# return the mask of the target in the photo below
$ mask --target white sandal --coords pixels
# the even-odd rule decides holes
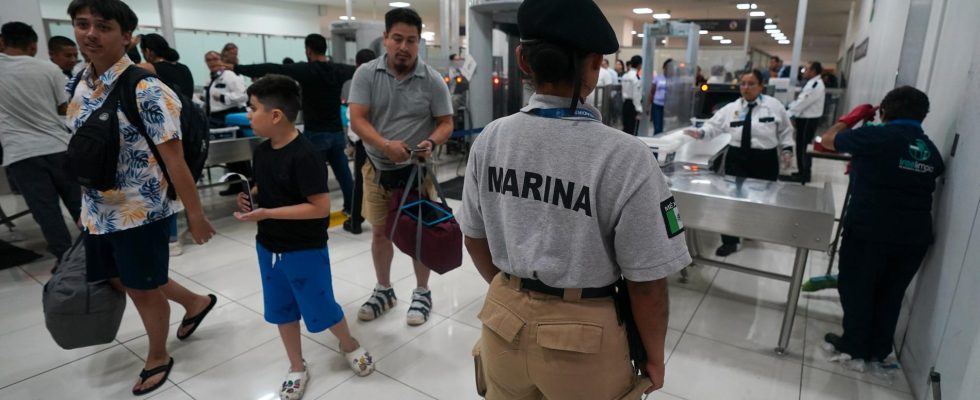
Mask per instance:
[[[280,400],[298,400],[302,398],[309,379],[308,369],[304,360],[304,371],[300,372],[288,372],[286,377],[284,380],[279,394]]]
[[[372,355],[361,346],[352,353],[345,353],[344,355],[349,362],[349,365],[356,374],[361,377],[369,375],[374,371],[374,360]]]

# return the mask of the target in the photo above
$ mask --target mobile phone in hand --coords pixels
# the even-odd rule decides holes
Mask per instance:
[[[243,179],[239,181],[242,189],[242,191],[245,195],[249,205],[249,211],[253,211],[257,208],[257,204],[256,204],[251,192],[249,182]]]

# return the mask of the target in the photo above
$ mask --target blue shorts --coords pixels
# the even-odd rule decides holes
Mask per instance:
[[[256,244],[264,297],[264,317],[267,322],[274,324],[287,324],[303,319],[309,331],[313,333],[324,331],[341,321],[344,316],[341,306],[336,302],[333,292],[328,249],[294,251],[283,253],[272,253],[260,244]]]
[[[169,228],[172,221],[176,221],[176,216],[172,216],[127,230],[100,235],[86,234],[84,242],[86,252],[87,278],[88,282],[96,282],[118,277],[125,288],[145,290],[155,289],[168,283],[169,255]]]

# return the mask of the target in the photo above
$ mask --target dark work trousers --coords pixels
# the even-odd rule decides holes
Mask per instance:
[[[32,157],[16,162],[6,167],[7,173],[18,186],[33,217],[40,227],[48,245],[47,250],[58,258],[72,246],[72,239],[64,220],[59,201],[67,208],[73,221],[77,221],[80,215],[81,199],[80,187],[75,180],[70,177],[66,169],[67,152]]]
[[[797,118],[794,120],[795,130],[795,154],[799,171],[799,175],[803,183],[809,182],[811,178],[812,159],[807,154],[807,145],[813,141],[820,118]]]
[[[651,120],[654,126],[654,134],[662,133],[664,129],[664,106],[662,105],[652,104]]]
[[[636,130],[637,124],[637,112],[632,99],[626,99],[623,104],[622,116],[623,120],[623,131],[632,135],[636,136],[637,134]]]
[[[905,292],[919,268],[929,244],[906,244],[871,242],[856,234],[850,234],[845,227],[840,252],[838,288],[844,313],[843,318],[844,332],[836,347],[839,352],[850,354],[853,358],[874,361],[882,361],[892,352],[894,335]]]
[[[777,181],[779,174],[779,162],[777,149],[752,149],[744,150],[738,147],[732,146],[728,146],[724,159],[724,174],[728,175],[773,181]],[[723,244],[737,244],[741,241],[738,237],[722,235],[722,240]]]
[[[360,225],[364,220],[362,213],[362,204],[364,191],[362,170],[367,158],[367,154],[362,140],[360,140],[354,143],[354,170],[353,174],[354,184],[352,192],[352,199],[350,219],[354,225]]]
[[[226,127],[225,120],[227,114],[247,112],[247,110],[243,107],[241,108],[235,108],[211,113],[209,117],[209,126],[212,128],[217,128]],[[250,178],[252,174],[250,161],[240,161],[228,163],[226,165],[228,172],[237,173]],[[237,180],[239,178],[230,178],[233,180]],[[231,188],[240,187],[236,185]]]
[[[333,171],[335,177],[341,188],[344,200],[343,211],[348,214],[351,214],[352,198],[353,180],[349,164],[349,160],[345,152],[347,141],[346,135],[343,131],[333,132],[325,132],[308,130],[303,133],[320,152],[323,158]]]

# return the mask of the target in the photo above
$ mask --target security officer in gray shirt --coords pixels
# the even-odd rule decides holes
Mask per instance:
[[[479,272],[490,285],[480,317],[484,329],[476,348],[478,390],[489,399],[636,399],[663,386],[668,304],[666,277],[692,262],[684,241],[683,228],[666,179],[646,146],[636,138],[602,124],[598,109],[582,101],[596,86],[603,54],[615,53],[619,46],[612,28],[593,0],[524,0],[517,13],[522,42],[515,55],[523,72],[532,79],[536,92],[521,112],[489,123],[473,144],[467,167],[460,220],[466,246]],[[637,346],[648,355],[644,358],[632,356]]]

